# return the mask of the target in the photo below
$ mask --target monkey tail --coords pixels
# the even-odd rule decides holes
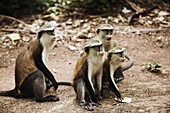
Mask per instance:
[[[122,71],[124,71],[128,69],[133,65],[133,61],[132,57],[125,53],[125,57],[129,60],[128,64],[126,64],[126,65],[122,67]]]
[[[4,91],[0,91],[0,96],[8,96],[12,97],[19,98],[20,96],[16,89],[12,89],[14,90]]]
[[[58,85],[63,85],[68,86],[72,86],[72,82],[68,81],[58,81],[58,83],[57,81]]]

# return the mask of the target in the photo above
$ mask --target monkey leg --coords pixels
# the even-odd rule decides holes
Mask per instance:
[[[123,98],[120,93],[118,88],[117,87],[116,83],[113,83],[110,79],[109,81],[109,87],[112,92],[114,92],[117,97],[118,100],[122,100]]]
[[[102,69],[100,73],[96,78],[96,79],[98,90],[97,95],[96,95],[98,100],[102,100],[103,99],[102,94],[103,96],[102,91],[103,93],[102,89],[103,91],[102,84],[102,76],[103,72]]]
[[[47,78],[45,78],[46,88],[46,92],[52,87],[53,87],[52,81],[51,83],[50,80]]]
[[[86,87],[84,82],[83,79],[77,79],[79,80],[75,80],[73,85],[74,89],[77,94],[78,105],[89,111],[93,111],[93,109],[91,103],[87,103],[85,100],[85,95],[86,97],[85,93],[86,95]]]
[[[38,71],[35,72],[29,75],[23,82],[20,88],[20,90],[23,96],[26,97],[34,97],[37,102],[42,102],[53,101],[57,101],[60,99],[57,96],[53,95],[51,95],[44,97],[44,94],[46,90],[46,87],[45,78],[42,72],[38,70]]]

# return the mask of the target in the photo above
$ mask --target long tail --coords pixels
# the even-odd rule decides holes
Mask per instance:
[[[128,69],[133,65],[133,61],[132,57],[125,53],[125,57],[129,60],[128,64],[126,64],[126,65],[122,67],[122,71],[124,71]]]
[[[61,85],[72,86],[72,82],[68,81],[58,81],[58,83],[57,81],[58,85]]]
[[[12,89],[14,90],[4,91],[0,91],[0,96],[8,96],[12,97],[19,98],[20,96],[16,89]]]

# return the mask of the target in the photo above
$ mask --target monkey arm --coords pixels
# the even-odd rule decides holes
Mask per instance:
[[[125,57],[129,60],[128,64],[127,64],[124,66],[122,66],[122,71],[124,71],[130,68],[133,64],[133,58],[126,53],[124,53]]]
[[[89,80],[87,79],[89,78],[85,78],[84,82],[85,80],[85,84],[87,88],[87,90],[88,90],[90,95],[93,102],[98,103],[98,101],[96,97],[95,93],[91,85]]]
[[[113,77],[114,73],[113,67],[114,66],[110,65],[109,72],[110,72],[108,77],[109,85],[110,88],[112,92],[113,91],[118,98],[122,98],[117,85],[115,82]]]
[[[53,85],[55,90],[58,88],[58,84],[55,79],[53,75],[45,65],[43,62],[41,57],[37,58],[35,58],[35,63],[37,67],[41,72],[42,70],[42,72],[44,75],[46,77],[51,81]]]

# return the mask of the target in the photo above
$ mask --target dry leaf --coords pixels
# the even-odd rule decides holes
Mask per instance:
[[[21,38],[19,34],[17,33],[11,33],[13,34],[9,34],[8,36],[11,40],[13,45],[15,45],[14,41],[16,40],[20,40]]]

